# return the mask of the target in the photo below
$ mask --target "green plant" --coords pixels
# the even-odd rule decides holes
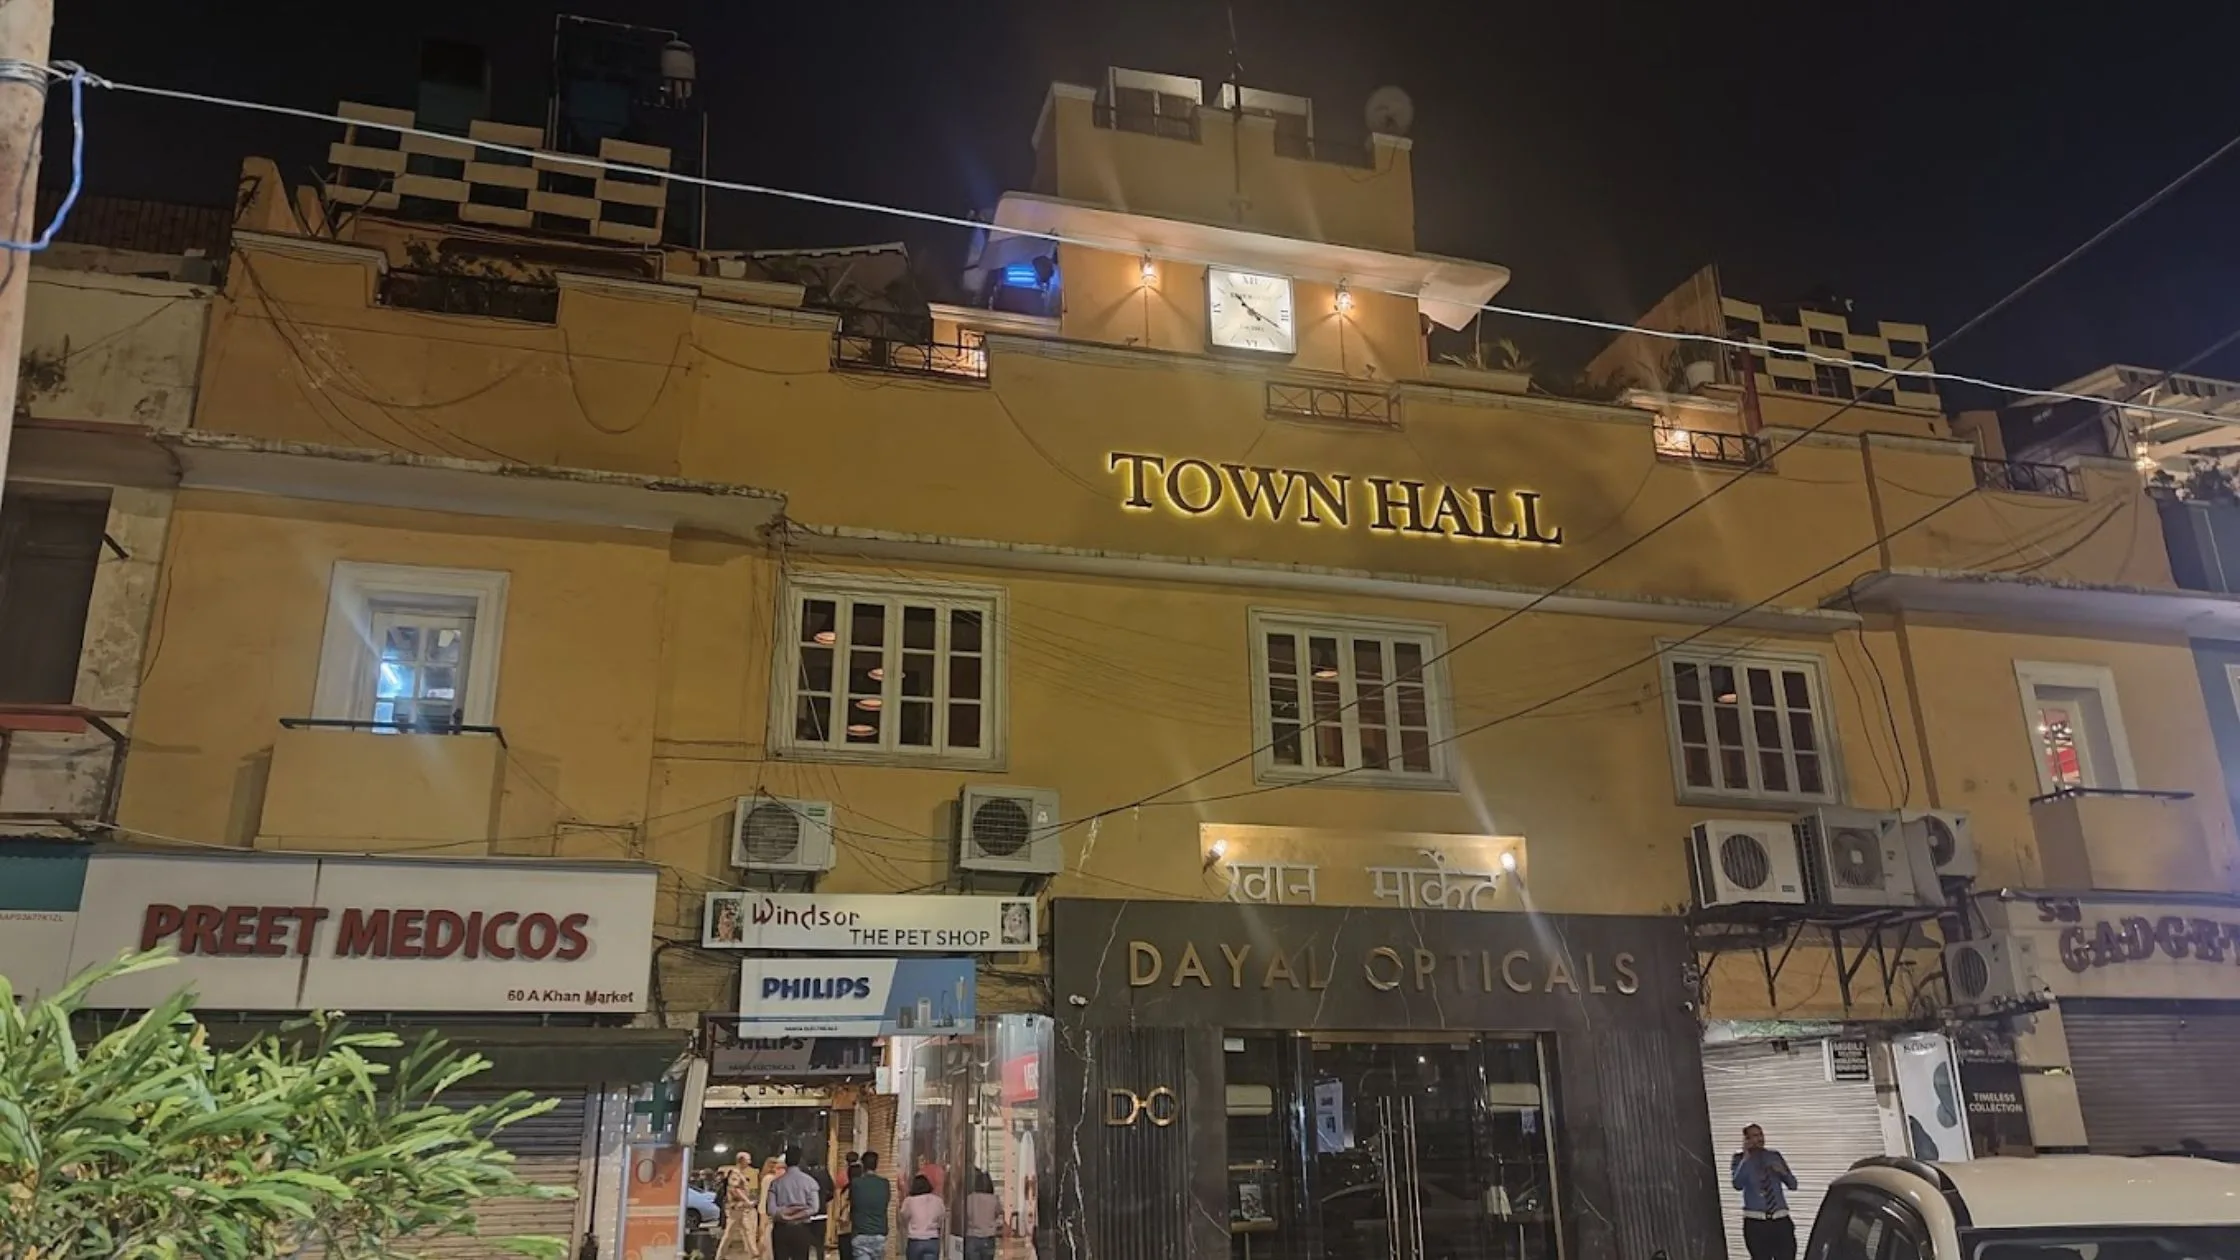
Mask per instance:
[[[431,1036],[406,1049],[394,1032],[349,1032],[335,1016],[317,1015],[237,1048],[212,1047],[185,991],[83,1047],[71,1027],[95,984],[170,962],[160,954],[137,954],[86,970],[50,997],[21,1009],[8,982],[0,977],[0,1260],[138,1260],[143,1257],[244,1260],[294,1256],[316,1246],[337,1259],[412,1255],[417,1239],[474,1232],[474,1204],[488,1197],[566,1197],[573,1191],[522,1182],[489,1134],[556,1105],[520,1094],[481,1106],[444,1106],[444,1092],[490,1067],[481,1056],[455,1053]],[[553,1238],[485,1239],[491,1246],[524,1255],[560,1258],[565,1243]]]

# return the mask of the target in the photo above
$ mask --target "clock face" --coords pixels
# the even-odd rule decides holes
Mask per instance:
[[[1208,269],[1208,339],[1212,347],[1287,355],[1295,352],[1295,323],[1292,281],[1286,278],[1230,270]]]

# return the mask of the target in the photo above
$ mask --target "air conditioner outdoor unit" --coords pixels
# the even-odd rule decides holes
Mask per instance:
[[[833,869],[835,858],[831,803],[819,801],[792,800],[761,795],[740,797],[736,803],[733,824],[732,865],[751,872],[799,874],[822,874]]]
[[[2000,932],[1989,937],[1950,944],[1944,949],[1945,971],[1952,998],[1959,1006],[1982,1006],[2026,1000],[2048,988],[2041,978],[2035,946],[2028,937]]]
[[[1902,825],[1924,894],[1933,902],[1944,901],[1941,880],[1973,880],[1978,874],[1978,860],[1968,814],[1951,811],[1909,811],[1903,815]]]
[[[958,867],[962,871],[1041,875],[1057,875],[1063,864],[1057,793],[1047,789],[966,787],[961,795]]]
[[[1805,894],[1796,836],[1790,824],[1731,820],[1706,820],[1692,827],[1690,851],[1690,876],[1696,904],[1703,908],[1738,904],[1803,903]]]
[[[1897,814],[1826,806],[1799,817],[1795,825],[1803,863],[1808,900],[1821,905],[1869,907],[1902,907],[1922,904],[1920,890]]]

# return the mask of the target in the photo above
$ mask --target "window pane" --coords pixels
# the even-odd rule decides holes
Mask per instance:
[[[827,696],[802,695],[796,699],[795,739],[823,743],[831,740],[831,699]]]
[[[1785,697],[1790,708],[1811,709],[1810,691],[1806,675],[1803,670],[1786,670],[1782,672]]]
[[[934,650],[937,625],[937,614],[934,608],[925,606],[905,605],[902,611],[902,645],[907,649],[930,651]]]
[[[934,741],[934,704],[929,700],[906,700],[901,705],[897,732],[898,744],[915,747],[930,747]]]
[[[385,661],[378,666],[376,688],[376,698],[409,698],[414,695],[415,671],[411,665]]]
[[[1709,667],[1710,686],[1713,700],[1721,704],[1735,704],[1738,700],[1738,696],[1734,669],[1727,665],[1713,665]]]
[[[418,657],[420,628],[412,625],[396,625],[388,628],[383,641],[382,660],[413,662]]]
[[[852,704],[847,716],[848,723],[845,729],[846,742],[852,745],[878,743],[882,711],[867,711]]]
[[[1796,762],[1798,781],[1797,790],[1803,793],[1819,795],[1825,794],[1827,790],[1822,776],[1820,759],[1817,754],[1799,753],[1796,757]]]
[[[373,716],[371,720],[377,723],[393,723],[396,719],[396,703],[392,701],[380,701],[373,706]]]
[[[1358,735],[1361,757],[1361,768],[1381,771],[1388,768],[1387,735],[1383,727],[1362,726]]]
[[[981,659],[976,656],[956,656],[950,660],[949,692],[952,699],[978,699],[981,695]]]
[[[1309,690],[1315,722],[1314,744],[1317,765],[1326,768],[1341,768],[1345,765],[1338,641],[1331,637],[1311,637],[1308,642]]]
[[[1772,673],[1769,669],[1752,667],[1744,671],[1748,681],[1751,701],[1754,705],[1771,706],[1774,702]]]
[[[1724,787],[1730,790],[1744,791],[1751,787],[1748,777],[1748,755],[1739,748],[1721,750],[1720,758]]]
[[[1674,694],[1677,699],[1683,701],[1699,701],[1702,697],[1698,668],[1694,663],[1677,661],[1672,664]]]
[[[1790,726],[1791,746],[1801,751],[1809,751],[1817,748],[1817,736],[1813,715],[1808,712],[1791,712],[1790,717]]]
[[[805,646],[799,649],[800,653],[797,686],[800,691],[827,692],[832,691],[833,651],[831,647]]]
[[[951,615],[951,650],[958,652],[982,652],[982,613],[974,610],[956,610]]]
[[[1692,787],[1711,788],[1716,786],[1713,780],[1710,754],[1707,748],[1690,747],[1683,750],[1683,764],[1686,783]]]
[[[1417,773],[1429,773],[1433,770],[1429,732],[1420,730],[1404,729],[1400,732],[1401,754],[1401,769]]]
[[[1783,755],[1777,751],[1760,751],[1759,758],[1763,790],[1771,792],[1785,792],[1789,791],[1787,768]]]
[[[447,665],[442,666],[430,665],[423,670],[421,693],[426,698],[449,701],[456,697],[456,667]]]
[[[982,736],[982,707],[976,703],[951,703],[949,707],[949,722],[948,745],[957,748],[980,748]]]
[[[444,627],[435,631],[428,655],[429,662],[439,664],[457,664],[460,659],[466,636],[464,631],[456,628]]]
[[[1760,750],[1778,750],[1783,747],[1782,731],[1779,714],[1770,708],[1759,708],[1752,711],[1755,739]]]
[[[1266,640],[1268,671],[1271,675],[1295,676],[1297,672],[1296,639],[1288,633],[1269,633]]]
[[[1698,704],[1681,703],[1678,707],[1678,718],[1682,741],[1687,744],[1708,744],[1708,738],[1703,708]]]
[[[879,646],[885,643],[885,623],[888,610],[884,604],[868,602],[853,602],[850,607],[850,643],[856,646]]]
[[[828,599],[805,599],[802,604],[802,617],[801,642],[829,645],[836,642],[837,611],[835,601]]]
[[[900,693],[905,696],[933,696],[934,690],[936,656],[929,653],[904,653],[901,658]]]
[[[1276,722],[1272,724],[1271,753],[1275,764],[1290,766],[1301,766],[1302,751],[1298,725],[1294,723]]]
[[[1723,749],[1730,748],[1739,750],[1742,746],[1741,721],[1739,709],[1731,705],[1719,705],[1714,708],[1714,723],[1718,742]]]

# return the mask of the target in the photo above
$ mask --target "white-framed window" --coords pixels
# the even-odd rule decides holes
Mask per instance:
[[[1732,650],[1699,645],[1664,650],[1661,663],[1676,781],[1681,797],[1817,803],[1839,801],[1841,778],[1835,755],[1820,657],[1811,655]]]
[[[1336,785],[1449,787],[1446,741],[1451,731],[1442,630],[1431,625],[1255,609],[1250,618],[1254,687],[1256,771],[1263,781],[1314,780],[1345,772]]]
[[[774,686],[773,746],[787,754],[881,761],[905,760],[994,769],[1002,764],[1005,716],[1000,628],[1004,622],[1001,591],[985,588],[860,578],[797,577],[787,582]]]
[[[312,716],[370,723],[387,730],[434,731],[493,724],[508,574],[498,571],[450,569],[343,561],[334,565]]]
[[[2048,794],[2066,788],[2126,789],[2137,785],[2111,670],[2101,665],[2017,660],[2015,666],[2026,726],[2041,791]]]

